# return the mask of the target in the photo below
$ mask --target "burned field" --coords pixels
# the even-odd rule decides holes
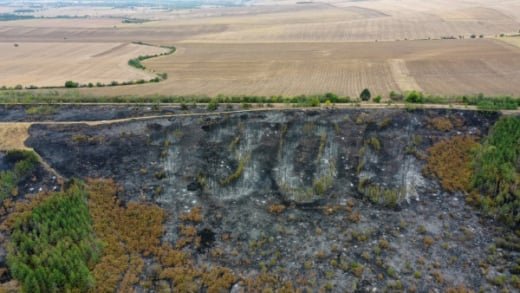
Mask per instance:
[[[216,7],[192,1],[181,7],[152,3],[134,6],[45,2],[37,11],[26,3],[0,4],[0,95],[0,158],[0,292],[284,292],[518,292],[520,286],[520,102],[514,98],[520,91],[520,5],[518,1],[452,0],[405,0],[301,2],[254,0],[238,6],[235,1]]]
[[[471,111],[445,110],[295,110],[185,117],[92,125],[32,125],[26,145],[34,149],[61,177],[86,179],[91,211],[95,211],[102,198],[117,198],[122,219],[141,205],[143,222],[134,224],[136,230],[146,234],[151,242],[127,246],[131,263],[140,265],[120,268],[129,278],[112,280],[124,288],[132,288],[139,292],[168,290],[190,292],[198,288],[212,292],[232,290],[259,291],[265,289],[293,291],[301,290],[343,292],[373,290],[445,291],[451,288],[492,291],[503,289],[516,290],[519,254],[516,237],[511,229],[467,203],[467,198],[457,185],[451,188],[435,162],[444,158],[435,155],[441,145],[448,144],[464,149],[482,141],[499,118],[499,114]],[[450,174],[455,182],[466,182],[462,170]],[[104,276],[98,265],[93,270],[94,276]],[[177,256],[176,261],[167,261],[166,255]],[[133,232],[128,234],[120,239],[132,239]]]

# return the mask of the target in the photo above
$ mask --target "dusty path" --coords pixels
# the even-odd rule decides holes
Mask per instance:
[[[404,104],[390,104],[392,105],[383,104],[367,103],[360,106],[353,104],[337,104],[329,107],[323,106],[319,108],[308,108],[287,106],[287,104],[274,104],[270,107],[219,112],[190,113],[159,115],[155,115],[108,120],[88,121],[40,121],[18,122],[0,122],[0,136],[2,139],[0,142],[0,150],[4,150],[26,148],[24,142],[29,137],[28,130],[33,124],[56,125],[66,125],[83,124],[92,126],[97,125],[128,122],[180,117],[218,116],[224,114],[235,114],[255,112],[280,111],[298,110],[309,111],[333,109],[405,109],[412,106]],[[420,104],[412,105],[413,109],[452,109],[478,111],[477,106],[457,105]],[[83,103],[80,105],[136,105],[134,104],[108,103]],[[520,110],[502,110],[501,113],[505,115],[520,115]],[[171,103],[173,104],[161,104],[165,106],[180,106],[180,104]],[[71,105],[74,103],[61,103],[58,105]],[[138,105],[155,105],[143,103]]]
[[[270,107],[217,112],[191,113],[156,115],[137,117],[131,117],[118,119],[91,121],[46,121],[12,122],[0,122],[0,128],[11,125],[13,126],[18,125],[30,126],[34,124],[55,125],[69,125],[76,124],[97,125],[147,120],[180,117],[215,116],[226,114],[236,114],[254,112],[258,112],[296,110],[309,111],[321,110],[344,109],[411,109],[434,109],[463,110],[478,111],[479,109],[475,106],[451,104],[403,104],[405,103],[387,104],[367,103],[360,106],[353,104],[336,104],[331,106],[311,107],[299,107],[287,106],[287,104],[274,104]],[[83,103],[79,104],[69,103],[56,103],[55,105],[112,105],[151,106],[157,104],[151,103],[142,103],[136,104],[128,103]],[[516,110],[501,110],[500,112],[505,115],[511,115],[520,114],[520,109]],[[179,106],[182,104],[176,103],[165,103],[160,106]],[[34,106],[39,104],[30,104]]]

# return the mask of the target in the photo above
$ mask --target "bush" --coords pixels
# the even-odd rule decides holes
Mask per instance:
[[[9,151],[6,155],[5,160],[8,164],[12,164],[13,166],[12,170],[4,171],[0,172],[0,202],[3,203],[3,200],[11,196],[17,196],[17,186],[21,181],[26,180],[28,176],[32,174],[36,168],[38,164],[38,158],[34,152],[28,151],[17,151]]]
[[[14,172],[5,171],[1,171],[0,174],[0,202],[3,202],[7,198],[8,198],[13,195],[16,195],[17,180],[15,176]]]
[[[219,106],[218,102],[217,102],[213,100],[212,101],[208,103],[207,108],[208,111],[215,111],[217,110]]]
[[[17,179],[20,181],[23,180],[32,173],[37,166],[39,162],[37,155],[31,151],[14,150],[12,151],[8,151],[6,155],[6,161],[10,163],[14,163],[14,167],[13,169]]]
[[[68,88],[77,88],[79,87],[79,83],[69,80],[70,81],[66,81],[65,83],[65,87]]]
[[[382,99],[383,98],[379,95],[377,96],[373,99],[375,103],[380,103]]]
[[[371,98],[371,94],[369,90],[370,89],[365,88],[360,94],[360,99],[363,101],[369,101]]]
[[[145,69],[145,66],[141,64],[140,59],[141,58],[134,58],[136,59],[132,59],[128,61],[128,65],[138,69]]]
[[[409,103],[423,103],[424,101],[424,99],[423,94],[416,91],[411,91],[413,92],[408,93],[405,99],[406,102]]]
[[[338,102],[339,98],[336,94],[332,93],[326,93],[324,97],[325,97],[325,100],[327,100],[331,102],[331,103],[335,103]]]
[[[457,191],[461,191],[465,192],[470,190],[472,169],[471,168],[471,150],[478,146],[476,138],[469,136],[457,136],[450,139],[442,140],[428,149],[428,157],[425,172],[438,178],[441,182],[444,189],[452,192]]]
[[[401,93],[397,93],[393,91],[391,91],[389,95],[389,98],[393,101],[401,101],[405,98],[404,97]]]
[[[439,131],[443,131],[446,132],[451,130],[455,127],[454,126],[450,119],[446,117],[436,117],[434,118],[433,118],[428,121],[431,126],[435,129]]]

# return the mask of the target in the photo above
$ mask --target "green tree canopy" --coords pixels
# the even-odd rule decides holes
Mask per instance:
[[[367,88],[366,88],[361,92],[360,97],[360,99],[364,101],[369,101],[371,97],[371,93],[369,89]]]
[[[94,287],[94,280],[88,268],[97,261],[99,253],[99,246],[94,237],[87,202],[87,195],[83,188],[80,184],[74,184],[64,193],[55,193],[34,208],[29,214],[24,214],[17,219],[12,231],[10,245],[8,249],[8,263],[12,276],[22,283],[23,292],[50,292],[87,291]]]

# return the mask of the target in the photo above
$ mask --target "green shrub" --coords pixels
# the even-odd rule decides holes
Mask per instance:
[[[3,202],[7,198],[15,194],[12,193],[16,193],[17,181],[14,172],[5,171],[1,171],[0,174],[0,202]]]
[[[22,151],[16,150],[7,152],[6,159],[9,162],[15,162],[13,171],[16,178],[19,181],[25,180],[29,175],[31,175],[37,166],[39,161],[35,153],[31,151]]]
[[[380,103],[382,99],[383,98],[379,95],[377,96],[373,99],[375,103]]]
[[[494,111],[503,109],[508,110],[516,110],[520,105],[520,98],[513,98],[508,96],[504,97],[486,97],[482,94],[472,97],[462,96],[462,102],[468,105],[472,105],[477,107],[477,109]]]
[[[140,59],[138,58],[134,58],[136,59],[131,59],[128,61],[128,65],[138,69],[145,69],[145,66],[141,64]]]
[[[28,151],[22,151],[16,150],[7,152],[5,160],[10,164],[13,164],[14,166],[12,170],[4,171],[0,172],[0,202],[11,196],[17,196],[17,187],[18,183],[24,180],[33,173],[38,165],[38,158],[34,152]]]
[[[327,100],[331,102],[332,103],[337,103],[339,99],[339,98],[336,94],[332,93],[326,93],[324,97],[325,97],[325,100]]]
[[[405,99],[406,102],[409,103],[422,103],[424,102],[424,98],[422,93],[415,91],[411,91],[413,92],[408,93]]]
[[[215,111],[217,110],[219,106],[218,102],[214,101],[213,99],[209,104],[208,102],[207,109],[209,111]]]

